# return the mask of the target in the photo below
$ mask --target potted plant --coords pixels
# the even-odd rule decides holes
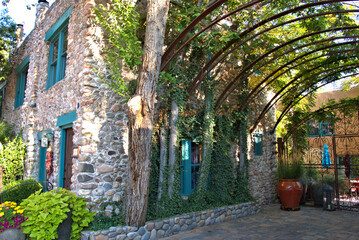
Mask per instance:
[[[16,202],[14,202],[6,201],[0,205],[0,240],[24,240],[26,236],[22,233],[21,228],[21,224],[25,222],[27,220],[26,219],[22,214],[24,210],[19,206],[18,207]]]
[[[86,208],[86,203],[83,198],[77,196],[70,191],[61,188],[42,193],[39,191],[35,193],[21,203],[21,205],[24,209],[24,216],[29,218],[22,226],[23,233],[29,234],[30,238],[33,239],[79,239],[81,230],[91,222],[95,213],[89,212]],[[65,230],[59,228],[65,227]]]
[[[299,206],[301,197],[303,192],[303,187],[299,180],[303,173],[302,165],[300,161],[294,161],[290,163],[279,162],[278,167],[278,177],[279,181],[277,186],[277,190],[281,201],[281,208],[288,210],[300,210]]]

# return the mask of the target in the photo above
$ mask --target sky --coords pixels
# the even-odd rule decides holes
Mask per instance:
[[[35,0],[10,0],[9,5],[8,3],[8,8],[10,16],[12,17],[17,24],[23,24],[24,26],[24,31],[27,36],[30,33],[34,26],[35,21],[36,7],[34,6],[31,7],[31,10],[28,10],[26,6],[28,5],[35,4],[39,1]],[[48,0],[51,6],[51,4],[56,0]]]

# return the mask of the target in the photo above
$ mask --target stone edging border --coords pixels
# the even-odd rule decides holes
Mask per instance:
[[[168,218],[146,222],[145,226],[139,228],[135,227],[125,226],[112,227],[107,230],[97,231],[83,231],[81,234],[81,240],[153,240],[173,235],[182,232],[191,230],[199,227],[211,225],[216,223],[223,222],[254,214],[259,212],[261,208],[259,204],[254,202],[248,202],[235,205],[221,207],[197,212],[189,213]]]

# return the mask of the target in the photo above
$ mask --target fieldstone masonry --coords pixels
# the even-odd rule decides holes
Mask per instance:
[[[127,146],[128,138],[126,106],[120,97],[111,90],[105,82],[96,72],[104,73],[102,52],[105,45],[101,30],[94,22],[93,8],[100,3],[106,3],[108,0],[58,0],[49,8],[47,3],[40,2],[37,8],[38,12],[35,28],[15,51],[12,57],[12,61],[15,69],[28,55],[30,59],[24,104],[14,110],[16,84],[17,78],[13,72],[7,81],[5,102],[2,109],[3,115],[3,120],[15,124],[19,132],[23,128],[23,136],[27,143],[26,175],[37,179],[39,168],[40,138],[36,137],[38,133],[50,129],[55,137],[50,140],[54,158],[54,171],[49,180],[53,183],[54,187],[59,187],[59,173],[61,138],[61,128],[56,126],[58,117],[73,111],[76,111],[76,119],[73,123],[74,136],[73,141],[74,147],[79,147],[79,156],[72,159],[73,165],[72,169],[71,190],[78,195],[85,197],[88,202],[94,207],[102,201],[119,201],[124,195],[126,187],[127,169]],[[45,33],[50,29],[69,7],[72,7],[72,12],[69,17],[68,32],[68,44],[65,77],[47,90],[48,67],[50,42],[45,42]]]
[[[274,202],[277,200],[277,192],[276,188],[277,184],[277,165],[276,142],[276,134],[271,132],[272,129],[275,122],[275,110],[272,108],[261,121],[256,130],[262,133],[262,156],[255,156],[253,139],[250,135],[248,139],[249,153],[249,189],[251,194],[254,199],[258,200],[260,204],[266,204]],[[262,104],[269,101],[273,94],[270,92],[266,92],[257,97],[254,104],[254,116],[258,116],[265,104]]]
[[[52,131],[53,137],[49,143],[52,149],[54,170],[49,180],[55,187],[59,186],[61,135],[61,129],[57,124],[58,118],[70,112],[76,112],[76,117],[72,127],[74,131],[73,146],[79,149],[79,155],[72,158],[72,167],[71,190],[78,195],[84,197],[93,211],[97,209],[102,201],[119,201],[125,197],[126,188],[128,153],[128,126],[127,107],[122,98],[112,91],[98,73],[107,76],[103,61],[103,51],[105,43],[101,29],[94,21],[94,9],[98,4],[110,2],[107,0],[58,0],[49,7],[45,2],[39,3],[35,28],[14,52],[11,60],[15,69],[28,55],[30,59],[24,102],[22,106],[14,109],[15,95],[17,78],[13,72],[7,80],[5,100],[2,109],[2,120],[15,124],[18,132],[22,129],[23,136],[27,143],[26,175],[38,179],[39,173],[40,151],[40,140],[37,135],[44,131]],[[100,232],[92,235],[105,235],[109,239],[114,239],[115,233],[130,239],[136,239],[140,236],[166,236],[178,231],[183,231],[197,226],[213,224],[224,219],[235,218],[247,213],[245,205],[235,205],[226,210],[214,210],[202,219],[202,213],[189,214],[173,219],[163,220],[163,227],[158,221],[152,230],[149,222],[144,229],[111,230],[106,233]],[[275,135],[264,135],[263,156],[250,156],[249,181],[252,195],[262,203],[270,202],[276,198],[275,187],[275,174],[276,160],[273,152],[275,139]],[[69,15],[67,55],[65,77],[47,90],[50,42],[45,42],[45,35],[70,6],[73,12]],[[123,69],[124,79],[130,80],[135,78],[132,73]],[[249,207],[252,214],[257,208]],[[106,213],[110,214],[112,209],[106,209]],[[268,128],[263,124],[262,128]]]
[[[229,206],[217,208],[199,212],[189,213],[159,220],[154,221],[150,221],[140,228],[127,226],[122,226],[112,227],[107,230],[99,231],[83,231],[82,233],[81,240],[152,240],[173,235],[177,233],[191,230],[196,228],[210,225],[221,222],[227,221],[254,214],[260,211],[260,204],[252,202],[250,203],[245,203]]]

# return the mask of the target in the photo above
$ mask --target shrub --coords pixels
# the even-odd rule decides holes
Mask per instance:
[[[86,230],[96,230],[107,229],[114,226],[124,225],[125,221],[125,217],[123,213],[122,212],[122,204],[121,200],[116,202],[107,202],[103,203],[101,209],[102,211],[95,216],[93,221],[90,223],[88,227],[86,227]],[[105,211],[105,210],[107,206],[111,206],[115,209],[113,209],[110,216],[106,216]],[[119,213],[116,213],[116,209],[118,209]]]
[[[43,189],[42,185],[35,180],[31,179],[26,179],[28,180],[21,180],[12,182],[4,186],[3,191],[1,198],[2,201],[10,201],[15,202],[19,205],[23,200],[27,198],[32,194],[39,190]]]
[[[24,166],[24,161],[26,154],[26,146],[24,142],[20,136],[18,136],[12,140],[6,138],[6,144],[4,144],[0,150],[0,163],[3,168],[3,177],[2,181],[3,185],[5,185],[11,182],[15,181],[19,179],[23,176]]]
[[[73,223],[72,224],[71,239],[79,239],[81,230],[93,220],[94,213],[90,212],[86,209],[86,203],[83,198],[77,196],[71,192],[65,189],[60,188],[51,191],[42,193],[39,191],[29,197],[22,202],[21,206],[24,210],[24,216],[29,218],[22,225],[22,229],[25,234],[29,234],[30,238],[40,240],[47,239],[49,240],[58,238],[57,230],[58,226],[67,218],[68,214],[71,210]]]
[[[8,139],[13,139],[16,135],[14,131],[13,130],[13,125],[7,124],[6,122],[0,121],[0,143],[5,144],[7,138]]]

